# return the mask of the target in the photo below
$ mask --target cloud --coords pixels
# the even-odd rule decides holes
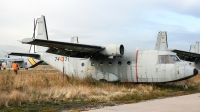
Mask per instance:
[[[48,29],[49,39],[53,40],[69,42],[72,36],[79,36],[79,43],[101,45],[110,43],[123,44],[127,50],[135,49],[137,45],[142,49],[153,49],[154,47],[158,31],[167,31],[168,35],[169,45],[184,50],[188,50],[190,44],[195,43],[198,39],[200,27],[200,21],[199,17],[200,3],[196,0],[156,0],[148,0],[150,1],[142,0],[83,0],[85,1],[77,0],[61,0],[57,1],[39,0],[30,0],[28,1],[24,0],[12,1],[0,0],[0,38],[1,38],[0,45],[4,45],[8,46],[12,44],[16,52],[15,46],[19,47],[19,49],[28,50],[24,49],[24,45],[16,41],[25,38],[31,38],[33,34],[33,18],[40,15],[45,15]],[[188,40],[190,41],[183,41]]]

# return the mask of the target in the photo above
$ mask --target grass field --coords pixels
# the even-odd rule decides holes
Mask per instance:
[[[200,74],[188,80],[189,89],[184,89],[183,86],[186,81],[174,82],[176,83],[156,84],[144,84],[122,83],[105,83],[96,81],[88,77],[83,80],[75,77],[68,77],[60,72],[51,68],[50,66],[39,66],[34,69],[28,70],[19,70],[18,76],[17,74],[16,76],[12,70],[8,70],[0,71],[0,111],[16,111],[27,112],[31,111],[38,112],[45,112],[69,111],[78,111],[85,110],[93,108],[99,108],[103,106],[111,106],[126,103],[130,103],[153,99],[158,98],[162,98],[182,95],[200,92]]]

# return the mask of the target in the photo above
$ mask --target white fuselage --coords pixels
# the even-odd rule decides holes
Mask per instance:
[[[174,81],[190,77],[194,75],[193,70],[194,72],[194,67],[193,67],[186,63],[181,61],[175,61],[170,57],[171,55],[176,56],[174,53],[166,51],[152,50],[146,50],[142,51],[130,52],[125,52],[123,56],[121,57],[116,57],[112,59],[107,58],[109,57],[102,56],[87,58],[78,58],[66,57],[58,55],[47,53],[43,53],[39,54],[41,55],[40,59],[51,65],[60,71],[70,76],[74,76],[78,77],[83,78],[87,76],[92,76],[94,79],[99,80],[113,81],[128,82],[165,82]]]

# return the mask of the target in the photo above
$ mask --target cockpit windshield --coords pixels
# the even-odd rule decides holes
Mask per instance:
[[[158,63],[161,64],[171,64],[175,62],[180,61],[180,59],[175,55],[159,55],[158,58]]]
[[[175,55],[170,55],[170,57],[174,60],[172,61],[177,62],[181,60]]]

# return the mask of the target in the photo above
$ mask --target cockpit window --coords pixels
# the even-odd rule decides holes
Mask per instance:
[[[170,57],[174,60],[172,61],[176,62],[181,60],[175,55],[170,55]]]
[[[174,63],[173,59],[168,55],[159,55],[158,58],[158,63],[161,64],[170,64]]]

